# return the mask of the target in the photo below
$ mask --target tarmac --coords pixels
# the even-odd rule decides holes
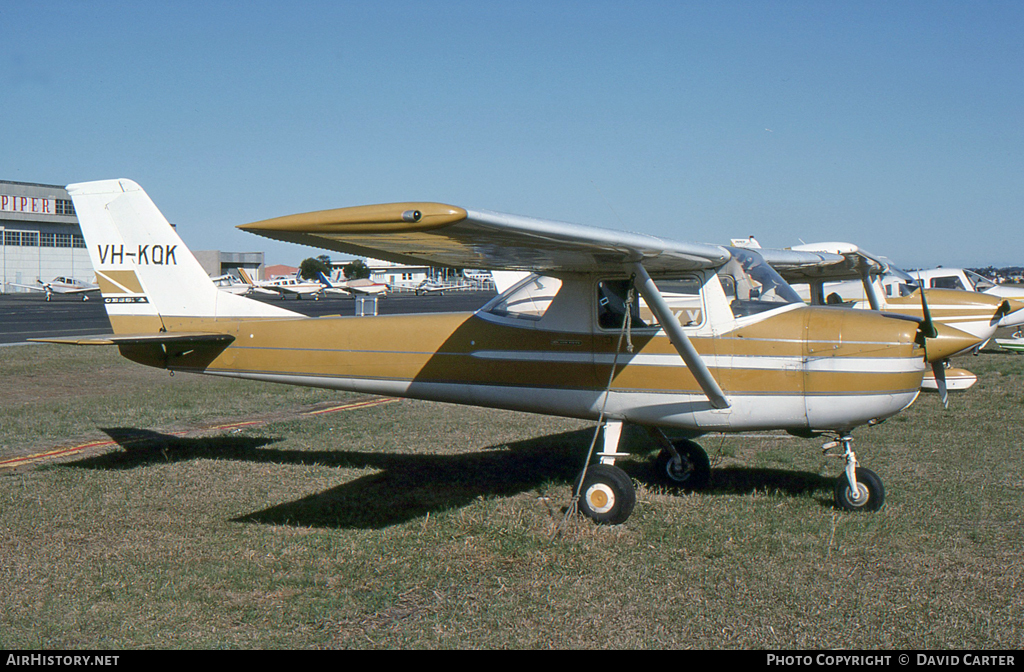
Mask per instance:
[[[0,293],[0,346],[24,344],[31,338],[86,336],[112,333],[102,298],[95,294],[84,302],[80,296],[54,295],[48,303],[42,293]],[[392,294],[376,300],[377,315],[474,311],[495,296],[494,292],[463,291],[437,295],[417,296],[411,293]],[[270,298],[256,298],[310,316],[356,316],[359,306],[356,298],[327,295],[320,299]],[[365,315],[372,314],[372,300],[361,305]]]

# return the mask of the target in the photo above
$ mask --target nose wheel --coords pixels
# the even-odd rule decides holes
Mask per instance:
[[[856,492],[851,485],[845,474],[836,480],[835,491],[835,502],[838,507],[850,511],[878,511],[884,503],[884,489],[880,478],[872,471],[865,468],[856,468]]]
[[[838,441],[826,444],[822,447],[826,453],[833,448],[841,445],[843,449],[842,457],[846,464],[844,473],[836,479],[834,491],[835,503],[838,508],[849,511],[877,511],[884,505],[885,493],[881,479],[873,471],[859,466],[852,445],[853,437],[848,434],[842,434]]]

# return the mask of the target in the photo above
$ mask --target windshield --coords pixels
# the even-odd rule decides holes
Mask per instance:
[[[996,286],[994,282],[985,277],[971,271],[965,270],[965,273],[968,279],[972,284],[975,291],[983,292]]]
[[[797,293],[755,250],[729,247],[732,258],[719,270],[718,274],[726,294],[731,300],[731,307],[735,317],[739,317],[754,314],[784,305],[804,302]]]
[[[484,306],[480,310],[502,317],[509,317],[535,321],[541,320],[562,285],[562,281],[556,278],[532,274],[514,285]]]
[[[896,278],[900,281],[898,286],[900,296],[911,296],[919,287],[919,280],[893,264],[888,263],[888,269],[887,274]]]

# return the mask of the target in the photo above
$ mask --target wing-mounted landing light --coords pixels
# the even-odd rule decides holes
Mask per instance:
[[[635,274],[634,285],[646,302],[681,357],[714,407],[720,409],[728,408],[731,404],[686,335],[653,281],[641,263],[633,263],[633,270]]]

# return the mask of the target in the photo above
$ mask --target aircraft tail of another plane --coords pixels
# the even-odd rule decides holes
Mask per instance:
[[[102,294],[115,334],[169,331],[191,318],[298,317],[297,313],[218,290],[205,271],[143,189],[132,180],[119,179],[73,184],[68,186]]]

